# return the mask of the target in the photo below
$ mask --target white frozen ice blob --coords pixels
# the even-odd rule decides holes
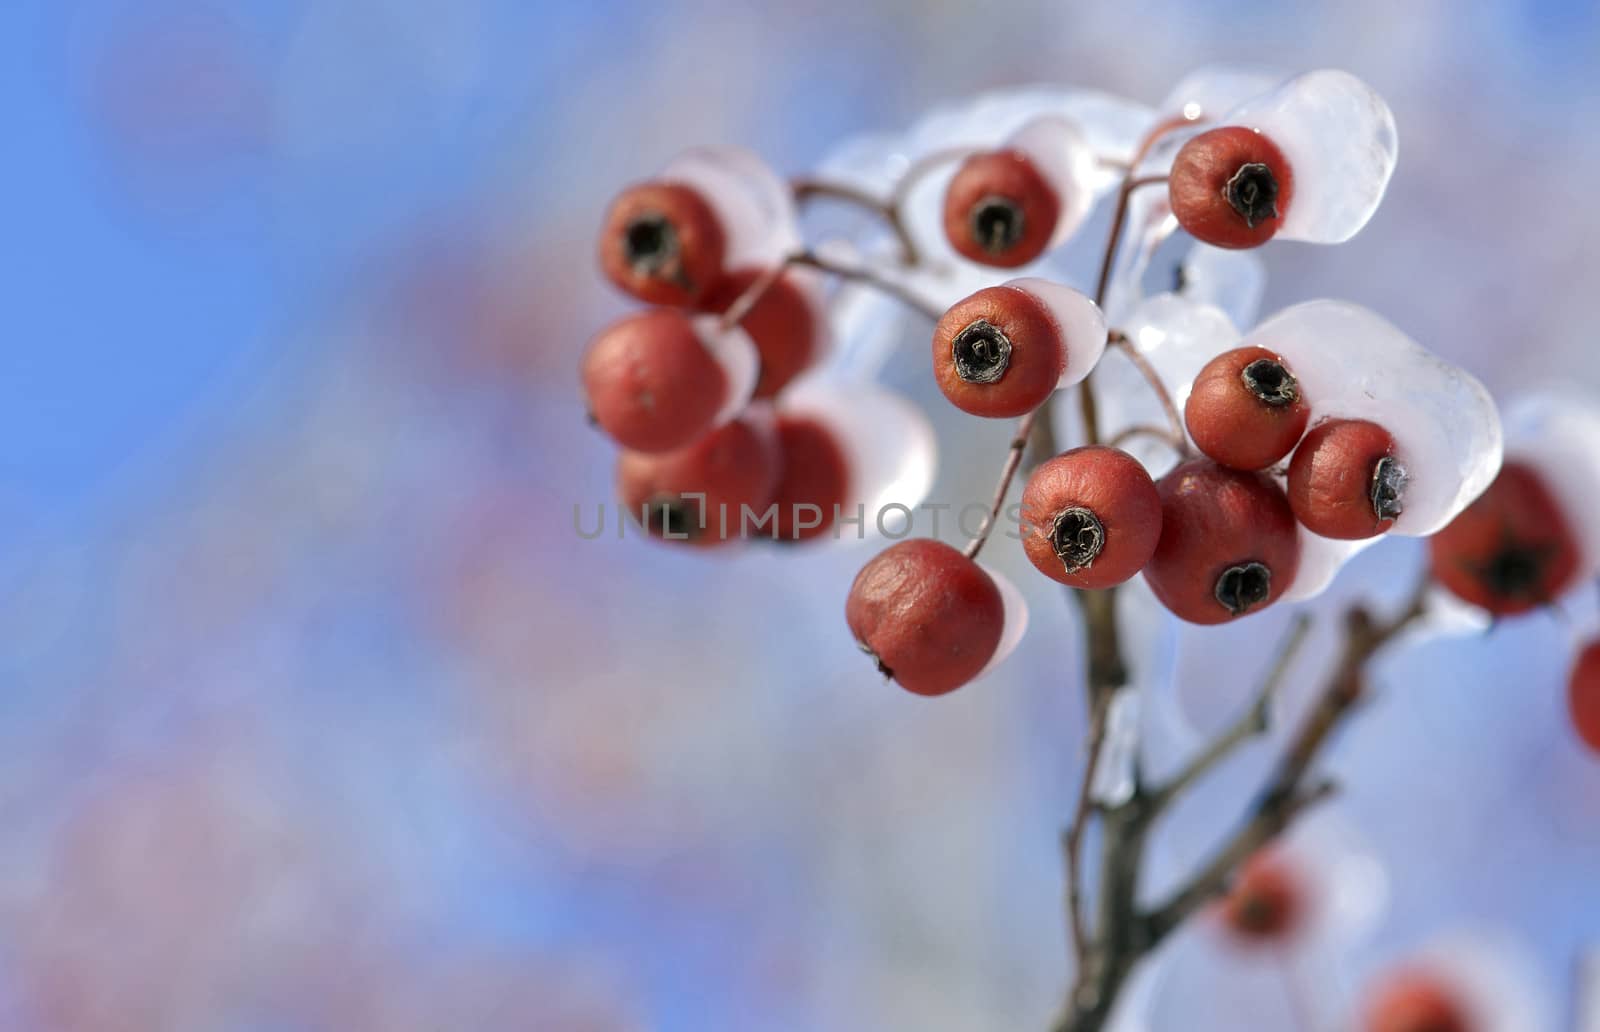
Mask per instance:
[[[1187,75],[1175,86],[1159,107],[1161,114],[1195,120],[1215,120],[1247,101],[1270,91],[1288,78],[1284,73],[1263,69],[1221,65],[1203,66]]]
[[[1256,321],[1265,287],[1265,268],[1257,252],[1253,250],[1225,249],[1196,242],[1181,262],[1182,285],[1179,294],[1195,303],[1212,305],[1222,310],[1236,326],[1251,326]]]
[[[1330,244],[1347,240],[1362,228],[1379,205],[1395,166],[1398,146],[1393,114],[1381,96],[1358,77],[1339,70],[1318,70],[1294,77],[1270,92],[1246,101],[1223,117],[1222,124],[1246,126],[1265,134],[1281,149],[1294,177],[1293,194],[1276,237]]]
[[[1470,1028],[1484,1032],[1540,1032],[1557,1027],[1551,990],[1541,972],[1535,956],[1524,945],[1501,934],[1475,930],[1462,930],[1437,938],[1414,957],[1402,960],[1392,969],[1415,972],[1434,979],[1463,1009]],[[1363,1002],[1381,982],[1381,973],[1365,992]]]
[[[1442,528],[1487,487],[1499,470],[1502,452],[1502,429],[1494,401],[1482,384],[1465,371],[1432,354],[1387,321],[1365,308],[1342,301],[1319,300],[1292,306],[1265,320],[1241,342],[1281,354],[1294,372],[1311,407],[1310,425],[1331,417],[1369,420],[1387,429],[1396,440],[1398,457],[1409,473],[1403,511],[1389,532],[1409,536],[1427,536]]]
[[[933,429],[920,409],[909,400],[872,384],[848,383],[813,373],[793,382],[778,401],[780,413],[809,415],[833,429],[850,465],[850,496],[845,503],[846,516],[853,516],[858,503],[865,512],[864,534],[876,533],[879,514],[883,514],[884,528],[891,534],[898,534],[906,519],[894,505],[913,510],[927,497],[936,472],[937,450]]]
[[[1090,211],[1095,197],[1098,164],[1096,157],[1075,123],[1059,115],[1047,115],[1031,119],[1004,141],[1003,146],[1024,154],[1055,191],[1061,205],[1050,246],[1057,246],[1073,234]]]
[[[1332,582],[1344,565],[1357,554],[1381,539],[1381,535],[1355,540],[1338,540],[1321,537],[1301,526],[1297,526],[1301,549],[1299,566],[1291,586],[1281,594],[1280,600],[1286,603],[1308,600],[1321,594]]]
[[[980,567],[991,577],[1000,593],[1004,607],[1004,621],[1001,637],[994,653],[975,679],[981,678],[989,674],[1013,653],[1025,634],[1029,619],[1029,612],[1025,598],[1011,580],[994,568],[984,563],[979,563]]]
[[[1103,355],[1107,340],[1107,326],[1103,314],[1090,298],[1073,288],[1038,278],[1025,277],[1008,281],[1002,285],[1018,289],[1036,298],[1043,304],[1059,328],[1066,353],[1066,362],[1059,385],[1063,387],[1075,384],[1087,377]]]
[[[1600,571],[1600,520],[1594,517],[1600,510],[1600,411],[1595,402],[1556,392],[1547,392],[1517,399],[1508,408],[1506,416],[1506,457],[1534,468],[1560,508],[1579,543],[1581,557],[1577,580],[1587,579]]]
[[[800,240],[795,208],[788,183],[755,154],[742,148],[730,146],[702,146],[685,151],[662,169],[659,179],[686,184],[696,189],[717,214],[726,235],[726,266],[734,269],[749,265],[769,265],[796,249]]]
[[[692,325],[701,343],[722,368],[727,380],[727,393],[715,419],[715,425],[722,425],[737,417],[750,401],[759,375],[759,360],[758,353],[750,336],[739,326],[723,328],[719,316],[701,315],[692,318]]]

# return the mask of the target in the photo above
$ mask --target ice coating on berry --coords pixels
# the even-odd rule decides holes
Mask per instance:
[[[1506,409],[1506,460],[1522,462],[1540,472],[1540,479],[1564,514],[1578,545],[1580,555],[1577,577],[1583,580],[1600,572],[1600,520],[1594,517],[1600,510],[1600,413],[1592,402],[1558,392],[1550,391],[1515,399]]]
[[[1214,121],[1248,100],[1266,93],[1284,81],[1286,75],[1271,70],[1227,65],[1207,65],[1187,74],[1169,93],[1158,108],[1163,114],[1178,115],[1192,120],[1205,119]]]
[[[1007,138],[1005,146],[1027,155],[1037,170],[1055,190],[1060,205],[1055,227],[1050,239],[1052,246],[1061,243],[1080,226],[1091,208],[1098,171],[1097,157],[1074,122],[1060,115],[1043,115],[1031,119]]]
[[[1279,352],[1293,368],[1311,405],[1311,425],[1331,417],[1368,420],[1386,428],[1396,440],[1396,453],[1409,473],[1404,510],[1388,533],[1422,537],[1438,531],[1484,490],[1500,469],[1503,431],[1494,401],[1482,384],[1468,373],[1433,354],[1372,311],[1343,301],[1319,300],[1296,305],[1265,319],[1242,343]]]
[[[937,464],[937,447],[934,432],[922,410],[908,399],[872,384],[848,383],[813,373],[794,382],[778,402],[780,412],[793,415],[807,414],[833,427],[847,453],[853,475],[846,515],[852,517],[858,504],[864,507],[865,519],[864,534],[875,534],[877,517],[887,506],[900,505],[913,510],[925,499],[932,486]],[[893,532],[896,526],[893,511],[885,519],[885,527]]]
[[[1251,326],[1256,321],[1265,287],[1265,270],[1259,255],[1253,251],[1221,248],[1196,242],[1183,260],[1176,274],[1179,294],[1196,304],[1211,305],[1223,310],[1235,326]]]
[[[758,156],[743,148],[731,146],[702,146],[685,151],[663,168],[659,178],[694,186],[719,215],[726,237],[727,267],[771,264],[796,249],[800,239],[794,202],[788,184]]]
[[[1293,584],[1280,596],[1284,602],[1304,601],[1320,595],[1332,582],[1342,568],[1350,559],[1381,539],[1381,535],[1352,540],[1337,540],[1319,536],[1302,526],[1298,528],[1301,547],[1299,569]]]
[[[1000,595],[1004,610],[1004,622],[999,641],[992,656],[973,679],[978,680],[986,676],[1002,663],[1013,653],[1025,634],[1029,623],[1029,611],[1025,597],[1011,580],[988,564],[979,562],[980,568],[989,575]]]
[[[1451,932],[1431,941],[1407,966],[1410,970],[1437,978],[1461,1004],[1468,1021],[1468,1032],[1543,1032],[1556,1027],[1554,999],[1536,958],[1520,943],[1502,934],[1473,928]]]
[[[1339,70],[1319,70],[1296,76],[1270,92],[1244,102],[1221,118],[1224,124],[1251,127],[1272,139],[1292,167],[1295,178],[1295,202],[1285,210],[1276,237],[1328,244],[1346,241],[1363,227],[1381,202],[1397,160],[1397,138],[1393,115],[1381,96],[1358,77]]]
[[[753,394],[759,373],[759,359],[757,350],[748,333],[738,326],[723,328],[718,316],[700,315],[692,320],[695,331],[707,351],[722,369],[725,375],[727,387],[722,403],[713,421],[713,425],[721,425],[736,417],[749,402]]]
[[[1104,315],[1091,299],[1073,288],[1036,277],[1024,277],[1009,281],[1004,285],[1025,291],[1042,302],[1060,329],[1066,352],[1066,361],[1058,386],[1065,387],[1081,382],[1095,368],[1104,352],[1107,339],[1107,328]]]

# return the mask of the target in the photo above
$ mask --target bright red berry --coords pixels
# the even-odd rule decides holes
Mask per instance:
[[[1323,537],[1346,540],[1373,537],[1389,529],[1403,511],[1409,474],[1392,435],[1380,425],[1365,420],[1329,419],[1314,427],[1296,449],[1287,474],[1287,495],[1297,519],[1311,532]]]
[[[1299,566],[1300,550],[1297,524],[1281,489],[1264,474],[1233,470],[1202,458],[1181,465],[1156,482],[1162,502],[1161,536],[1144,576],[1158,599],[1179,618],[1198,624],[1221,624],[1264,607],[1290,587]]]
[[[955,548],[932,539],[910,539],[891,546],[866,564],[853,582],[846,606],[847,623],[862,649],[874,657],[880,671],[913,693],[932,696],[951,692],[975,678],[994,656],[1001,639],[1005,618],[1002,596],[994,581],[977,563]]]
[[[1243,347],[1223,353],[1206,364],[1195,379],[1183,413],[1187,429],[1200,451],[1222,465],[1241,470],[1263,470],[1290,454],[1305,432],[1310,412],[1296,378],[1281,357],[1260,347]]]
[[[988,417],[1015,417],[1034,410],[1057,389],[1066,366],[1066,344],[1060,327],[1042,299],[1019,287],[1003,285],[983,289],[950,307],[934,329],[932,348],[934,371],[939,388],[952,403],[967,413]]]
[[[696,303],[722,276],[726,244],[725,231],[716,212],[697,189],[680,183],[653,181],[632,186],[616,198],[607,214],[599,243],[600,262],[605,275],[621,289],[648,303],[686,305]]]
[[[760,399],[772,398],[799,374],[811,366],[819,356],[823,328],[811,296],[796,271],[786,271],[769,285],[740,322],[740,326],[749,334],[757,350],[760,366],[753,397]],[[759,268],[748,268],[734,272],[720,280],[704,298],[701,308],[718,314],[726,312],[766,271]]]
[[[1143,466],[1125,451],[1105,446],[1085,446],[1068,451],[1040,465],[1030,477],[1022,495],[1022,542],[1030,562],[1046,576],[1071,587],[1097,589],[1121,584],[1139,572],[1151,558],[1161,533],[1162,505],[1155,484]]]
[[[1047,177],[1027,154],[1013,148],[977,154],[965,160],[951,180],[946,191],[943,215],[945,233],[954,250],[969,260],[990,266],[1013,268],[1035,260],[1048,246],[1061,213],[1062,201]]]
[[[1293,199],[1294,173],[1278,147],[1267,136],[1245,127],[1231,126],[1206,131],[1189,140],[1176,154],[1168,182],[1170,207],[1184,230],[1203,242],[1225,248],[1250,248],[1264,243],[1275,234]]]
[[[642,452],[670,451],[688,445],[709,431],[740,388],[723,359],[728,355],[712,351],[691,318],[678,310],[660,309],[633,314],[610,325],[594,339],[582,363],[582,381],[591,416],[600,427],[623,447]]]
[[[779,414],[776,428],[781,459],[781,475],[773,497],[778,512],[772,539],[781,542],[806,541],[831,532],[851,492],[853,478],[847,450],[831,425],[810,416]]]
[[[1499,616],[1518,614],[1549,603],[1570,587],[1579,570],[1579,548],[1569,523],[1538,472],[1530,465],[1508,460],[1488,489],[1430,541],[1431,570],[1434,580],[1461,599]]]
[[[667,540],[714,545],[740,536],[743,505],[758,513],[767,507],[777,486],[781,462],[776,432],[768,417],[751,413],[715,430],[688,447],[668,453],[650,454],[626,451],[619,455],[616,473],[618,495],[627,513],[654,535]]]
[[[1464,1007],[1453,991],[1436,977],[1420,971],[1404,971],[1391,976],[1380,985],[1370,999],[1365,1011],[1364,1032],[1474,1032]]]
[[[1254,942],[1281,941],[1291,934],[1305,914],[1304,886],[1289,865],[1275,852],[1265,851],[1256,854],[1244,864],[1223,906],[1223,912],[1228,927],[1239,938]]]
[[[1600,641],[1592,641],[1579,652],[1570,674],[1568,697],[1570,717],[1578,737],[1596,754],[1600,756]]]

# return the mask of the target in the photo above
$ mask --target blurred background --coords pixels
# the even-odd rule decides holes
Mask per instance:
[[[1343,248],[1272,247],[1267,307],[1324,295],[1366,303],[1506,396],[1552,381],[1600,392],[1593,318],[1600,169],[1600,10],[1586,0],[1192,4],[1181,0],[983,3],[804,0],[781,4],[507,0],[15,0],[0,7],[0,90],[7,118],[0,445],[0,1028],[32,1030],[591,1030],[1044,1028],[1067,983],[1057,838],[1075,790],[1081,727],[1076,630],[1065,602],[1028,579],[1035,629],[1003,670],[935,705],[883,686],[861,660],[840,619],[844,589],[869,550],[693,556],[637,540],[576,540],[571,506],[609,500],[613,449],[583,424],[575,366],[588,335],[628,307],[594,271],[593,237],[608,197],[693,142],[737,142],[798,173],[852,133],[893,128],[982,89],[1039,81],[1095,86],[1153,103],[1189,68],[1219,62],[1348,68],[1384,93],[1400,125],[1401,161],[1386,203],[1367,230]],[[1321,1027],[1334,1027],[1367,973],[1455,928],[1507,937],[1529,956],[1559,1028],[1570,1028],[1578,957],[1600,934],[1600,769],[1565,728],[1561,684],[1575,637],[1596,630],[1592,604],[1397,653],[1380,670],[1385,688],[1333,751],[1345,791],[1326,817],[1354,829],[1385,885],[1380,916],[1312,978]],[[1168,852],[1181,859],[1225,829],[1269,753],[1257,746],[1187,810]],[[1277,632],[1264,624],[1180,648],[1179,674],[1205,714],[1234,705],[1249,685],[1219,674],[1217,656]],[[1005,436],[936,411],[946,458],[940,492],[990,483]],[[1150,988],[1152,1028],[1247,1028],[1192,973]],[[1420,552],[1394,541],[1361,556],[1334,591],[1379,590]]]

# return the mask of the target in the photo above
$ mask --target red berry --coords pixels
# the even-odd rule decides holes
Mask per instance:
[[[760,366],[754,397],[760,399],[772,398],[799,374],[811,366],[818,356],[821,333],[818,315],[796,273],[786,272],[773,281],[740,322],[740,326],[749,334],[758,352]],[[719,281],[703,300],[702,308],[722,315],[766,272],[758,268],[747,268],[732,273]]]
[[[1296,875],[1276,853],[1268,851],[1256,854],[1244,864],[1224,904],[1224,915],[1228,927],[1241,939],[1256,941],[1281,941],[1296,928],[1305,908],[1304,889]]]
[[[668,540],[714,545],[740,536],[742,505],[758,513],[766,508],[778,484],[780,460],[777,435],[768,421],[748,415],[715,430],[685,449],[655,455],[624,450],[618,458],[616,477],[618,494],[626,511],[636,520],[643,519],[647,531]]]
[[[1003,285],[983,289],[950,307],[935,328],[932,344],[934,371],[940,389],[953,404],[969,414],[988,417],[1016,417],[1034,410],[1056,390],[1066,365],[1066,347],[1061,328],[1040,297],[1018,287]]]
[[[911,539],[891,546],[866,564],[853,582],[846,606],[847,622],[859,645],[875,659],[881,672],[914,693],[933,696],[948,693],[972,680],[986,666],[1000,644],[1004,623],[1004,606],[999,588],[981,567],[955,548],[932,539]]]
[[[1195,238],[1214,246],[1237,249],[1258,246],[1272,237],[1293,200],[1294,174],[1278,147],[1268,137],[1248,128],[1233,126],[1209,130],[1192,138],[1177,152],[1168,182],[1170,207],[1182,227]]]
[[[1579,737],[1591,750],[1600,756],[1600,641],[1592,641],[1579,652],[1569,678],[1569,710],[1574,728]]]
[[[1374,993],[1366,1009],[1364,1027],[1365,1032],[1473,1032],[1464,1007],[1453,992],[1435,977],[1423,972],[1406,971],[1391,975]]]
[[[1579,571],[1579,549],[1569,523],[1540,476],[1531,466],[1509,460],[1488,489],[1430,541],[1431,573],[1437,582],[1462,600],[1498,615],[1514,615],[1551,602],[1571,586]]]
[[[1029,156],[1017,150],[1007,149],[973,155],[960,166],[947,187],[943,216],[945,233],[954,250],[969,260],[991,266],[1013,268],[1034,260],[1048,247],[1061,211],[1061,197]]]
[[[1030,477],[1022,495],[1022,542],[1030,562],[1046,576],[1071,587],[1097,589],[1121,584],[1139,572],[1151,558],[1161,533],[1161,499],[1148,472],[1139,462],[1122,450],[1101,446],[1085,446],[1068,451],[1040,465]]]
[[[1377,424],[1363,420],[1330,419],[1315,426],[1295,451],[1287,476],[1287,490],[1291,508],[1304,527],[1322,537],[1347,540],[1373,537],[1389,529],[1403,511],[1405,490],[1410,476],[1397,454],[1394,436]]]
[[[1291,585],[1299,565],[1300,551],[1297,524],[1281,489],[1264,474],[1232,470],[1202,458],[1180,465],[1156,483],[1162,502],[1161,538],[1143,574],[1158,599],[1179,618],[1198,624],[1220,624],[1265,607]]]
[[[596,336],[582,362],[582,380],[591,415],[598,425],[623,447],[642,452],[663,452],[686,446],[710,430],[731,389],[727,372],[705,345],[688,316],[676,310],[660,309],[635,314],[617,321]]]
[[[599,244],[600,263],[606,276],[621,289],[650,304],[688,305],[697,301],[722,275],[726,242],[725,231],[714,209],[696,189],[683,184],[653,181],[630,187],[614,200],[605,220]]]
[[[808,540],[830,532],[849,495],[852,480],[847,451],[829,424],[810,417],[780,414],[777,421],[777,433],[782,466],[781,475],[773,497],[777,512],[774,540],[788,542]],[[820,522],[810,526],[819,516]]]
[[[1243,347],[1223,353],[1209,362],[1195,378],[1184,412],[1187,429],[1200,451],[1222,465],[1241,470],[1266,469],[1290,453],[1303,435],[1311,412],[1296,379],[1281,357],[1260,347]]]

